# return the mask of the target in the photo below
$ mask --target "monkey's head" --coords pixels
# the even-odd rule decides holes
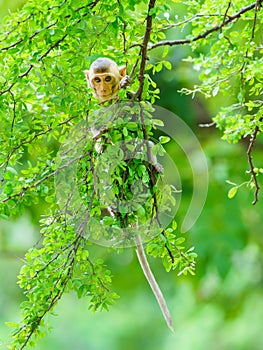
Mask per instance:
[[[113,99],[117,94],[120,88],[120,81],[125,77],[126,73],[126,67],[124,66],[119,67],[113,60],[106,58],[99,58],[94,61],[91,65],[89,70],[85,70],[84,73],[86,77],[89,88],[90,86],[93,90],[93,93],[96,98],[98,98],[99,102],[104,102]]]

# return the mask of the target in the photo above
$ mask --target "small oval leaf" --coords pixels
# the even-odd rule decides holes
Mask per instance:
[[[231,199],[235,196],[238,190],[238,187],[236,186],[232,188],[228,191],[228,198]]]
[[[163,144],[168,143],[170,141],[170,137],[166,136],[160,136],[159,139],[160,143]]]

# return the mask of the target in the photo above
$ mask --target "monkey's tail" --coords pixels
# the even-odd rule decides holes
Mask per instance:
[[[135,239],[136,245],[136,253],[141,266],[143,270],[145,276],[152,290],[159,305],[165,320],[168,326],[173,333],[175,331],[174,330],[171,316],[167,306],[166,302],[157,282],[152,272],[146,257],[143,246],[141,236],[137,235]]]

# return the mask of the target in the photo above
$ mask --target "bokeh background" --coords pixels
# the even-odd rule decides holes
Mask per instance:
[[[189,125],[198,138],[206,155],[209,168],[209,189],[205,206],[199,219],[189,232],[185,233],[187,246],[194,246],[198,255],[196,276],[178,277],[176,272],[166,273],[160,261],[150,258],[150,263],[165,295],[173,317],[175,333],[170,332],[163,321],[159,308],[140,269],[133,249],[126,249],[120,254],[106,248],[98,246],[91,246],[91,254],[104,259],[114,275],[113,288],[120,295],[120,299],[109,310],[93,314],[88,310],[88,300],[78,300],[75,294],[65,295],[55,310],[55,314],[49,317],[49,322],[53,329],[45,338],[39,341],[36,350],[132,350],[136,349],[151,350],[207,350],[263,350],[263,229],[263,197],[261,191],[259,204],[252,206],[253,194],[245,185],[231,201],[227,195],[230,186],[225,181],[229,180],[239,184],[249,180],[246,151],[248,144],[246,139],[239,144],[231,145],[220,139],[220,132],[213,128],[201,128],[199,124],[210,123],[212,118],[226,101],[220,94],[215,98],[206,100],[199,96],[193,98],[177,93],[182,87],[190,87],[199,79],[190,64],[183,61],[189,54],[187,47],[179,47],[172,50],[169,57],[173,65],[173,71],[164,71],[155,76],[161,91],[161,98],[158,104],[174,112]],[[0,220],[0,349],[6,349],[11,330],[5,325],[6,321],[15,322],[20,319],[19,304],[25,299],[17,284],[17,276],[22,265],[24,253],[39,239],[38,221],[45,208],[38,207],[27,211],[23,216],[12,221]],[[172,144],[167,150],[174,159],[180,173],[183,190],[181,203],[177,215],[178,223],[182,222],[191,198],[192,190],[192,177],[191,170],[183,154],[175,153]],[[0,0],[0,23],[8,11],[13,11],[26,2],[17,0],[8,1]],[[258,139],[254,154],[254,163],[262,167],[263,137]]]

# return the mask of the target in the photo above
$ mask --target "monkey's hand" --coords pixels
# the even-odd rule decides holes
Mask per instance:
[[[130,84],[130,77],[131,76],[127,75],[123,77],[120,82],[120,88],[122,89],[126,89]]]
[[[160,163],[157,162],[153,165],[156,172],[156,173],[163,174],[164,173],[164,169]]]

